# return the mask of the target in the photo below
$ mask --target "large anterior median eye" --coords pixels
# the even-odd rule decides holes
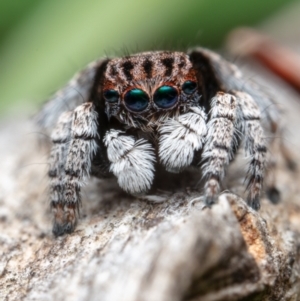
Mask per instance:
[[[170,86],[160,86],[162,87],[158,88],[154,94],[153,99],[156,105],[161,108],[165,108],[166,109],[171,107],[174,106],[177,101],[178,97],[178,93],[176,89],[174,87]]]
[[[118,102],[119,97],[119,93],[115,90],[105,90],[103,93],[103,95],[106,101],[110,103],[114,103]]]
[[[126,107],[130,110],[136,112],[140,112],[144,110],[148,107],[149,101],[149,97],[143,90],[137,89],[131,89],[133,90],[129,90],[125,95],[124,99]]]
[[[182,90],[184,93],[189,95],[194,93],[197,87],[197,83],[193,81],[186,81],[182,86]]]

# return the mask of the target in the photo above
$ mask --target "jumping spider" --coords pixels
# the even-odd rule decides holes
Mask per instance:
[[[162,166],[169,172],[177,173],[192,165],[197,166],[205,180],[203,191],[206,204],[211,206],[218,195],[226,167],[235,156],[241,144],[250,157],[247,178],[248,205],[257,210],[260,208],[260,200],[268,147],[275,139],[266,145],[265,135],[281,131],[279,109],[272,100],[243,78],[236,66],[226,61],[214,52],[201,48],[197,48],[186,53],[162,51],[141,53],[121,58],[105,59],[94,62],[72,79],[67,86],[58,92],[44,106],[37,117],[40,125],[44,128],[54,128],[51,137],[53,144],[50,159],[50,199],[54,217],[53,234],[58,235],[72,232],[76,224],[82,183],[90,176],[105,177],[113,174],[117,178],[119,186],[129,194],[136,195],[147,192],[151,188],[155,174],[156,166]]]

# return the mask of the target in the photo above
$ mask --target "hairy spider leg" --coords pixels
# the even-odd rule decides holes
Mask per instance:
[[[255,101],[249,94],[242,92],[235,92],[235,94],[238,99],[238,114],[243,121],[242,132],[244,137],[244,145],[246,154],[250,156],[249,168],[247,174],[247,188],[249,192],[247,199],[248,204],[257,211],[260,207],[260,200],[259,202],[260,193],[262,189],[267,149],[265,142],[264,131],[261,125],[260,118],[260,111]]]
[[[56,126],[53,130],[51,134],[51,138],[53,145],[51,151],[49,160],[50,166],[48,173],[50,180],[50,203],[52,210],[54,218],[53,232],[59,235],[61,228],[59,225],[64,225],[64,188],[65,166],[69,144],[71,138],[71,134],[72,112],[69,111],[62,114],[59,119]]]
[[[209,113],[210,118],[208,124],[207,123],[208,132],[203,150],[202,159],[203,165],[202,163],[203,176],[205,180],[204,191],[206,205],[209,206],[213,204],[220,190],[220,184],[225,174],[225,169],[234,155],[234,150],[238,141],[236,141],[237,117],[237,101],[235,96],[221,92],[219,92],[211,101],[211,109]]]
[[[66,158],[64,154],[63,158],[55,158],[53,163],[60,166],[64,164],[64,170],[60,168],[60,176],[57,180],[60,188],[59,198],[58,202],[51,202],[54,213],[54,220],[53,233],[57,236],[72,232],[76,224],[80,201],[80,189],[85,180],[89,175],[91,168],[91,161],[97,150],[97,144],[96,139],[98,134],[97,129],[97,113],[92,103],[88,102],[77,107],[74,111],[71,126],[71,132],[68,150],[67,151]]]

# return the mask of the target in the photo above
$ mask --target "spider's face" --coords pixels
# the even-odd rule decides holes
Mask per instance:
[[[105,102],[106,113],[109,117],[114,116],[122,123],[131,126],[150,130],[153,126],[157,126],[164,119],[175,114],[178,114],[191,105],[199,102],[201,91],[196,75],[188,56],[186,54],[178,52],[148,52],[123,58],[119,58],[110,60],[107,65],[101,90],[102,95]]]

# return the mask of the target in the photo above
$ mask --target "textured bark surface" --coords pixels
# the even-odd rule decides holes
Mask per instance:
[[[1,171],[0,176],[0,244],[0,300],[190,300],[300,300],[300,250],[300,206],[299,173],[289,171],[282,162],[277,171],[277,183],[282,195],[282,201],[276,205],[263,198],[262,208],[258,213],[249,208],[242,199],[231,193],[222,193],[217,204],[210,209],[202,209],[200,194],[184,187],[164,197],[168,200],[161,203],[153,203],[128,197],[118,188],[114,180],[91,180],[84,189],[80,222],[73,234],[55,239],[51,233],[51,223],[47,200],[47,149],[38,145],[36,131],[29,122],[4,123],[0,132]],[[278,98],[286,108],[289,133],[285,138],[295,150],[300,144],[298,133],[300,105],[299,97],[285,85],[274,79],[267,83],[276,88]],[[229,171],[228,181],[235,193],[242,193],[241,179],[236,171]]]
[[[202,210],[201,194],[184,186],[170,193],[160,192],[165,202],[157,203],[135,199],[124,194],[117,186],[115,180],[92,180],[84,187],[80,221],[74,233],[55,239],[51,232],[51,221],[47,198],[47,148],[38,145],[37,138],[40,134],[28,121],[14,121],[1,124],[0,135],[0,155],[1,159],[0,178],[0,300],[120,300],[124,301],[229,300],[300,300],[300,171],[291,172],[282,161],[276,171],[277,182],[282,198],[281,203],[273,204],[263,196],[261,210],[256,212],[249,208],[241,198],[232,193],[224,192],[212,208]],[[299,96],[287,86],[251,63],[258,81],[270,89],[286,111],[287,134],[284,138],[295,154],[295,160],[300,165],[299,149],[300,107]],[[237,171],[244,169],[243,162],[229,171],[226,181],[232,192],[243,196],[243,179]]]

